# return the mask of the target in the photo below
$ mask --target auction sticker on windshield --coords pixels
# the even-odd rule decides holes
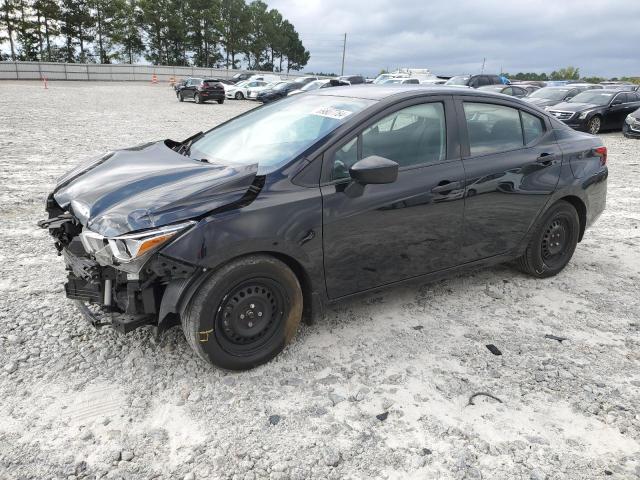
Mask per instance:
[[[340,120],[352,114],[352,112],[347,110],[337,109],[328,105],[327,107],[321,107],[311,112],[311,114],[321,116],[338,120]]]

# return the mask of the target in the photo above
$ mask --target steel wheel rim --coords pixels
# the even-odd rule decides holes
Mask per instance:
[[[248,356],[258,351],[273,339],[277,331],[281,329],[285,313],[285,294],[281,284],[269,278],[260,277],[244,281],[234,287],[225,295],[220,304],[214,318],[214,331],[220,345],[228,353],[239,356]]]
[[[542,260],[549,266],[554,266],[562,263],[568,252],[571,242],[571,226],[567,219],[562,217],[555,217],[546,227],[542,238],[541,247]]]

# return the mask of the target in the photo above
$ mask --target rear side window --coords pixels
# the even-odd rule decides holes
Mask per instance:
[[[478,103],[464,102],[464,109],[468,132],[470,152],[471,156],[502,152],[523,147],[523,133],[518,109],[499,105]]]
[[[539,118],[526,112],[521,111],[523,131],[524,131],[524,140],[526,145],[534,141],[543,135],[545,130],[543,121]]]

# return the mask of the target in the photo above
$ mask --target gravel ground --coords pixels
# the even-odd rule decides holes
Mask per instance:
[[[640,187],[629,179],[640,177],[640,143],[613,133],[604,135],[610,166],[608,210],[586,236],[565,272],[550,280],[535,281],[503,265],[433,283],[387,290],[331,308],[326,319],[301,329],[295,341],[274,362],[245,373],[229,373],[204,365],[190,349],[178,328],[156,343],[148,329],[120,337],[108,328],[93,330],[63,294],[64,268],[46,232],[35,227],[55,178],[88,155],[161,138],[181,139],[251,108],[248,102],[227,101],[224,105],[178,103],[167,85],[75,83],[51,83],[47,91],[38,83],[0,82],[0,203],[0,479],[89,478],[291,479],[386,478],[469,479],[640,479]],[[468,405],[471,394],[486,391],[502,402],[481,395]],[[485,345],[494,344],[503,354],[494,356]],[[565,338],[564,342],[545,338],[546,333]]]

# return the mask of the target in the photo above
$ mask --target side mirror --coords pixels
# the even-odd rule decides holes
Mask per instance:
[[[374,155],[365,158],[357,162],[349,168],[349,173],[352,179],[363,185],[372,184],[383,184],[392,183],[396,181],[398,174],[399,164],[386,158]]]

